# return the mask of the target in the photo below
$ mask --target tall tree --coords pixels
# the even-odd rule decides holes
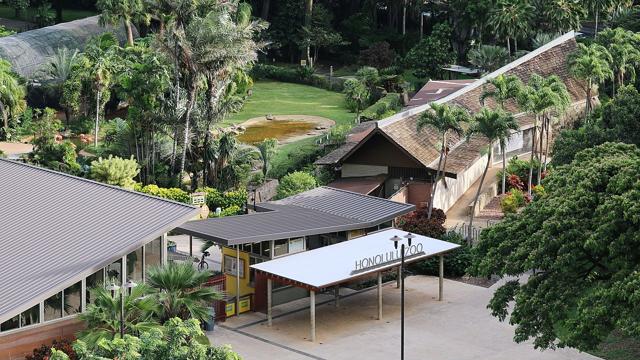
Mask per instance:
[[[475,115],[467,132],[466,136],[468,141],[475,136],[480,136],[486,138],[489,142],[487,153],[487,162],[478,186],[471,211],[469,224],[470,234],[473,227],[473,221],[475,217],[475,213],[477,204],[488,169],[492,162],[493,150],[493,146],[498,141],[503,148],[503,152],[507,140],[513,131],[517,131],[519,128],[518,124],[513,115],[500,108],[495,110],[484,107]],[[469,244],[471,244],[471,238],[468,238]]]
[[[497,34],[506,39],[509,52],[511,53],[510,39],[514,39],[514,51],[518,52],[517,43],[518,39],[527,35],[531,29],[531,24],[535,11],[535,7],[530,4],[529,0],[499,0],[489,14],[489,23]]]
[[[79,56],[79,52],[77,49],[71,50],[65,47],[58,49],[55,55],[51,58],[50,62],[45,65],[41,71],[45,78],[51,80],[55,83],[58,94],[58,98],[62,97],[63,89],[63,85],[72,74],[73,66]],[[61,104],[64,109],[67,126],[69,125],[70,117],[70,112],[68,107]]]
[[[536,12],[539,16],[538,21],[538,29],[542,29],[550,33],[564,33],[571,30],[579,30],[582,22],[586,16],[585,8],[580,0],[538,0],[536,3]]]
[[[127,35],[127,41],[129,46],[133,46],[133,22],[139,22],[148,24],[150,19],[148,12],[146,10],[143,0],[98,0],[95,5],[101,13],[99,20],[102,25],[107,24],[117,25],[121,20],[124,24]]]
[[[593,93],[597,92],[599,84],[613,77],[613,72],[611,68],[611,64],[613,60],[609,52],[602,45],[596,44],[586,45],[579,43],[576,51],[570,55],[568,59],[570,76],[583,81],[583,85],[586,95],[585,119],[590,114],[593,107],[592,101]]]
[[[431,109],[424,112],[417,121],[417,129],[419,132],[428,127],[437,132],[441,139],[439,160],[436,175],[432,184],[431,188],[427,218],[430,219],[432,214],[434,199],[439,181],[442,177],[446,188],[446,162],[449,149],[448,147],[449,141],[449,134],[453,133],[460,137],[464,132],[461,124],[468,123],[470,119],[470,115],[465,109],[458,106],[450,106],[446,104],[431,103]]]
[[[258,149],[262,163],[262,172],[265,177],[267,176],[271,163],[271,159],[275,153],[276,148],[278,143],[277,139],[273,138],[266,138],[256,146]]]
[[[313,10],[313,0],[304,0],[305,9],[304,16],[304,22],[303,26],[308,29],[312,28],[311,27]],[[303,56],[306,60],[308,66],[313,66],[310,51],[310,41],[307,41],[307,45],[305,47]]]
[[[613,92],[612,96],[615,96],[616,84],[619,88],[624,86],[625,79],[629,74],[629,80],[634,82],[636,73],[635,70],[637,65],[640,64],[640,51],[638,48],[640,45],[640,36],[633,32],[619,28],[614,29],[607,29],[601,32],[597,40],[598,43],[608,50],[611,56],[611,66],[614,73],[613,84]]]
[[[505,110],[505,102],[518,98],[523,88],[523,83],[519,78],[513,75],[506,75],[501,74],[496,77],[488,80],[480,97],[480,102],[484,107],[486,98],[491,98],[495,100],[500,109]],[[506,193],[506,157],[505,148],[501,142],[502,162],[502,193]]]
[[[496,275],[513,279],[498,288],[488,305],[493,315],[502,321],[508,317],[510,323],[516,326],[514,341],[522,342],[532,338],[534,346],[542,349],[569,346],[585,351],[595,349],[612,331],[620,331],[632,337],[640,336],[640,310],[637,298],[640,275],[638,268],[640,261],[640,222],[638,216],[638,180],[640,176],[640,150],[634,145],[608,143],[579,152],[570,164],[558,167],[545,180],[546,195],[538,197],[519,214],[509,216],[502,222],[483,231],[474,252],[471,273],[480,276]]]
[[[26,89],[19,79],[18,75],[11,70],[11,64],[7,61],[3,59],[0,59],[0,111],[3,121],[3,127],[1,132],[0,130],[0,139],[8,139],[9,135],[9,120],[11,117],[16,115],[26,107],[26,103],[25,99],[26,93]]]

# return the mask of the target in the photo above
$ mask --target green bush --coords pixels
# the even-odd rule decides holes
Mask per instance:
[[[91,162],[90,177],[96,180],[107,184],[119,186],[125,188],[134,189],[136,183],[133,179],[139,174],[139,165],[134,159],[132,155],[130,159],[125,159],[109,155],[109,157],[105,159],[101,157],[97,160]]]
[[[242,210],[240,206],[239,208],[236,204],[232,206],[224,209],[223,208],[220,214],[218,215],[215,214],[215,211],[211,211],[209,217],[221,217],[237,215],[241,214]]]
[[[377,102],[365,109],[363,111],[361,115],[364,120],[380,120],[395,114],[400,110],[402,106],[401,102],[401,98],[400,94],[396,93],[389,93],[377,101]]]
[[[139,184],[135,185],[134,190],[150,195],[171,200],[179,202],[188,204],[191,202],[189,194],[185,191],[181,189],[177,188],[163,188],[153,184],[144,186],[144,187]]]
[[[206,201],[207,205],[211,211],[215,211],[216,208],[220,207],[224,211],[229,208],[234,207],[241,209],[243,205],[245,205],[247,201],[247,193],[245,189],[233,191],[221,192],[214,188],[209,187],[205,187],[197,190],[197,191],[206,193]]]
[[[451,242],[463,246],[444,257],[444,275],[448,277],[460,277],[466,274],[466,270],[471,264],[472,257],[471,254],[471,249],[467,244],[461,234],[451,231],[442,236],[441,240]],[[439,260],[436,256],[426,260],[417,262],[409,267],[410,270],[420,274],[426,275],[437,276],[439,273]]]
[[[309,145],[300,146],[294,151],[287,153],[286,157],[280,158],[278,162],[274,160],[268,174],[269,178],[279,179],[289,173],[302,170],[303,169],[314,162],[317,158],[323,154],[323,149],[315,144],[307,144]]]
[[[309,173],[297,171],[286,175],[281,179],[277,188],[277,192],[276,196],[279,200],[314,188],[318,185],[317,184],[315,177]]]
[[[516,213],[518,208],[517,201],[514,196],[513,197],[510,193],[509,195],[505,195],[501,200],[501,209],[504,214],[509,214]]]

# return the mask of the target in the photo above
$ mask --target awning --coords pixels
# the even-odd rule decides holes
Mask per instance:
[[[367,275],[397,267],[401,261],[400,250],[394,248],[394,244],[390,239],[395,235],[399,236],[407,244],[404,238],[407,232],[394,228],[377,232],[351,240],[253,265],[251,267],[276,280],[283,280],[292,284],[312,290],[318,290],[349,281]],[[416,234],[411,246],[407,246],[405,253],[405,262],[407,263],[447,253],[460,247],[460,245]]]
[[[366,195],[370,194],[382,185],[386,179],[387,175],[381,175],[377,176],[345,178],[337,179],[326,186],[339,189],[350,191]]]

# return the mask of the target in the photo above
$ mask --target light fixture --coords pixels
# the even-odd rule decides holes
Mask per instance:
[[[394,246],[396,250],[398,247],[398,242],[402,240],[399,236],[395,235],[390,239],[390,240],[394,242]]]
[[[411,246],[412,239],[413,239],[417,236],[411,233],[407,233],[404,237],[404,238],[408,239],[408,245]]]

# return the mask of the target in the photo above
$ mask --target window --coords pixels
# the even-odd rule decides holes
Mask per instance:
[[[36,305],[31,308],[27,310],[20,314],[20,327],[23,327],[35,324],[38,324],[40,321],[40,306]]]
[[[282,240],[275,240],[273,243],[274,247],[273,252],[273,256],[276,257],[288,254],[289,250],[288,249],[288,242],[287,238]]]
[[[261,249],[261,243],[259,242],[257,243],[255,243],[251,244],[251,253],[256,255],[260,255],[262,254]]]
[[[235,276],[236,276],[236,260],[238,260],[234,257],[229,255],[225,255],[224,258],[224,273],[228,275]],[[241,257],[240,261],[240,265],[239,272],[240,278],[244,278],[245,276],[244,271],[245,265],[245,261]]]
[[[127,260],[127,280],[131,280],[137,283],[142,282],[143,272],[143,251],[142,247],[128,254],[126,258]]]
[[[63,295],[64,299],[63,316],[67,316],[75,314],[81,312],[82,307],[81,298],[82,285],[80,281],[64,290]]]
[[[104,285],[104,269],[101,269],[86,278],[86,303],[88,304],[92,302],[91,296],[91,292],[90,290],[98,286],[100,286]]]
[[[120,259],[106,267],[106,282],[109,284],[113,283],[117,285],[121,284],[122,282],[121,273],[122,275],[122,260]]]
[[[271,258],[271,243],[270,241],[266,241],[261,243],[261,255],[267,258]]]
[[[57,319],[62,317],[63,304],[62,297],[62,292],[59,292],[44,301],[44,321],[48,321]]]
[[[7,331],[19,328],[20,316],[21,315],[16,315],[16,316],[0,324],[0,331]]]
[[[303,237],[299,238],[289,240],[289,253],[293,253],[300,252],[305,250],[305,242]]]
[[[158,238],[145,245],[145,257],[144,261],[145,273],[145,277],[148,272],[147,270],[155,266],[161,265],[161,238]]]

